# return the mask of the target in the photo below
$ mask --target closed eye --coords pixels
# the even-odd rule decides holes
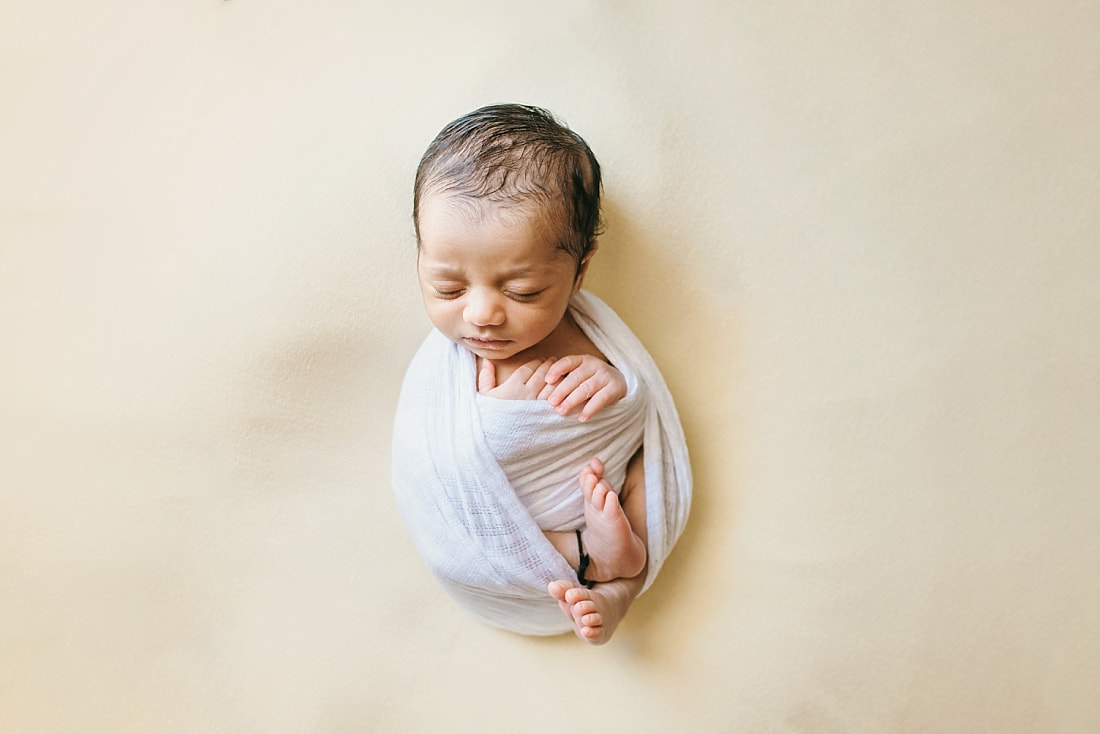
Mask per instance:
[[[436,297],[444,299],[452,299],[457,297],[463,293],[464,289],[460,288],[443,290],[438,288],[433,288]]]
[[[543,291],[539,290],[534,292],[525,293],[510,291],[505,293],[508,297],[520,302],[526,302],[531,301],[538,297]]]

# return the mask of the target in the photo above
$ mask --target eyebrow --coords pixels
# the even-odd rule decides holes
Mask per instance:
[[[426,265],[425,268],[430,274],[442,277],[452,277],[460,275],[459,271],[446,265]]]
[[[452,278],[460,278],[463,274],[459,270],[450,266],[443,264],[424,266],[430,275],[437,277]],[[538,274],[541,269],[534,267],[520,267],[502,274],[502,280],[509,280],[526,277]]]

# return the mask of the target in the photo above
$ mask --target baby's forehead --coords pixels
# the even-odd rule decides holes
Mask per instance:
[[[463,197],[443,196],[431,200],[425,199],[421,217],[419,248],[422,255],[427,254],[430,260],[473,257],[475,251],[493,251],[497,258],[528,260],[556,269],[563,263],[572,263],[574,256],[561,246],[561,234],[552,221],[536,209],[481,201],[469,202]],[[465,243],[462,247],[454,248],[450,245]],[[473,246],[474,250],[466,250],[465,246]]]
[[[496,201],[489,198],[478,198],[444,193],[424,198],[421,205],[422,216],[427,211],[429,218],[436,211],[446,212],[446,216],[455,217],[472,227],[479,227],[486,224],[491,224],[506,228],[533,232],[552,249],[557,251],[563,234],[557,217],[543,205],[533,200],[517,201]]]
[[[523,225],[549,222],[551,218],[550,206],[534,197],[526,197],[522,199],[501,198],[489,196],[481,197],[445,191],[441,192],[428,191],[423,195],[420,206],[421,210],[439,207],[460,215],[475,224],[487,221],[494,221],[507,225]]]

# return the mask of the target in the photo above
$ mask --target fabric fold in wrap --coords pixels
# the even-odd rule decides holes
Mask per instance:
[[[618,492],[627,461],[641,441],[644,451],[649,561],[643,591],[649,588],[687,522],[693,484],[686,445],[674,402],[652,358],[618,315],[593,294],[583,290],[573,297],[569,311],[580,328],[628,380],[628,396],[584,423],[558,415],[543,401],[505,401],[477,394],[475,356],[433,329],[415,355],[405,376],[394,423],[392,475],[396,499],[416,548],[433,574],[457,603],[485,622],[522,634],[552,635],[573,629],[545,587],[554,579],[575,579],[575,572],[543,535],[543,530],[569,530],[583,525],[583,504],[576,478],[589,458],[599,455],[608,466],[608,479]]]

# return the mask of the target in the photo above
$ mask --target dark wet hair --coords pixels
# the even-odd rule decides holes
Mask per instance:
[[[414,184],[413,216],[418,244],[420,240],[419,217],[421,197],[427,193],[438,194],[503,205],[536,205],[538,212],[557,234],[557,247],[574,257],[579,267],[601,230],[600,206],[601,176],[599,164],[586,142],[546,110],[537,107],[515,104],[499,104],[480,108],[446,125],[431,143],[419,163]]]

